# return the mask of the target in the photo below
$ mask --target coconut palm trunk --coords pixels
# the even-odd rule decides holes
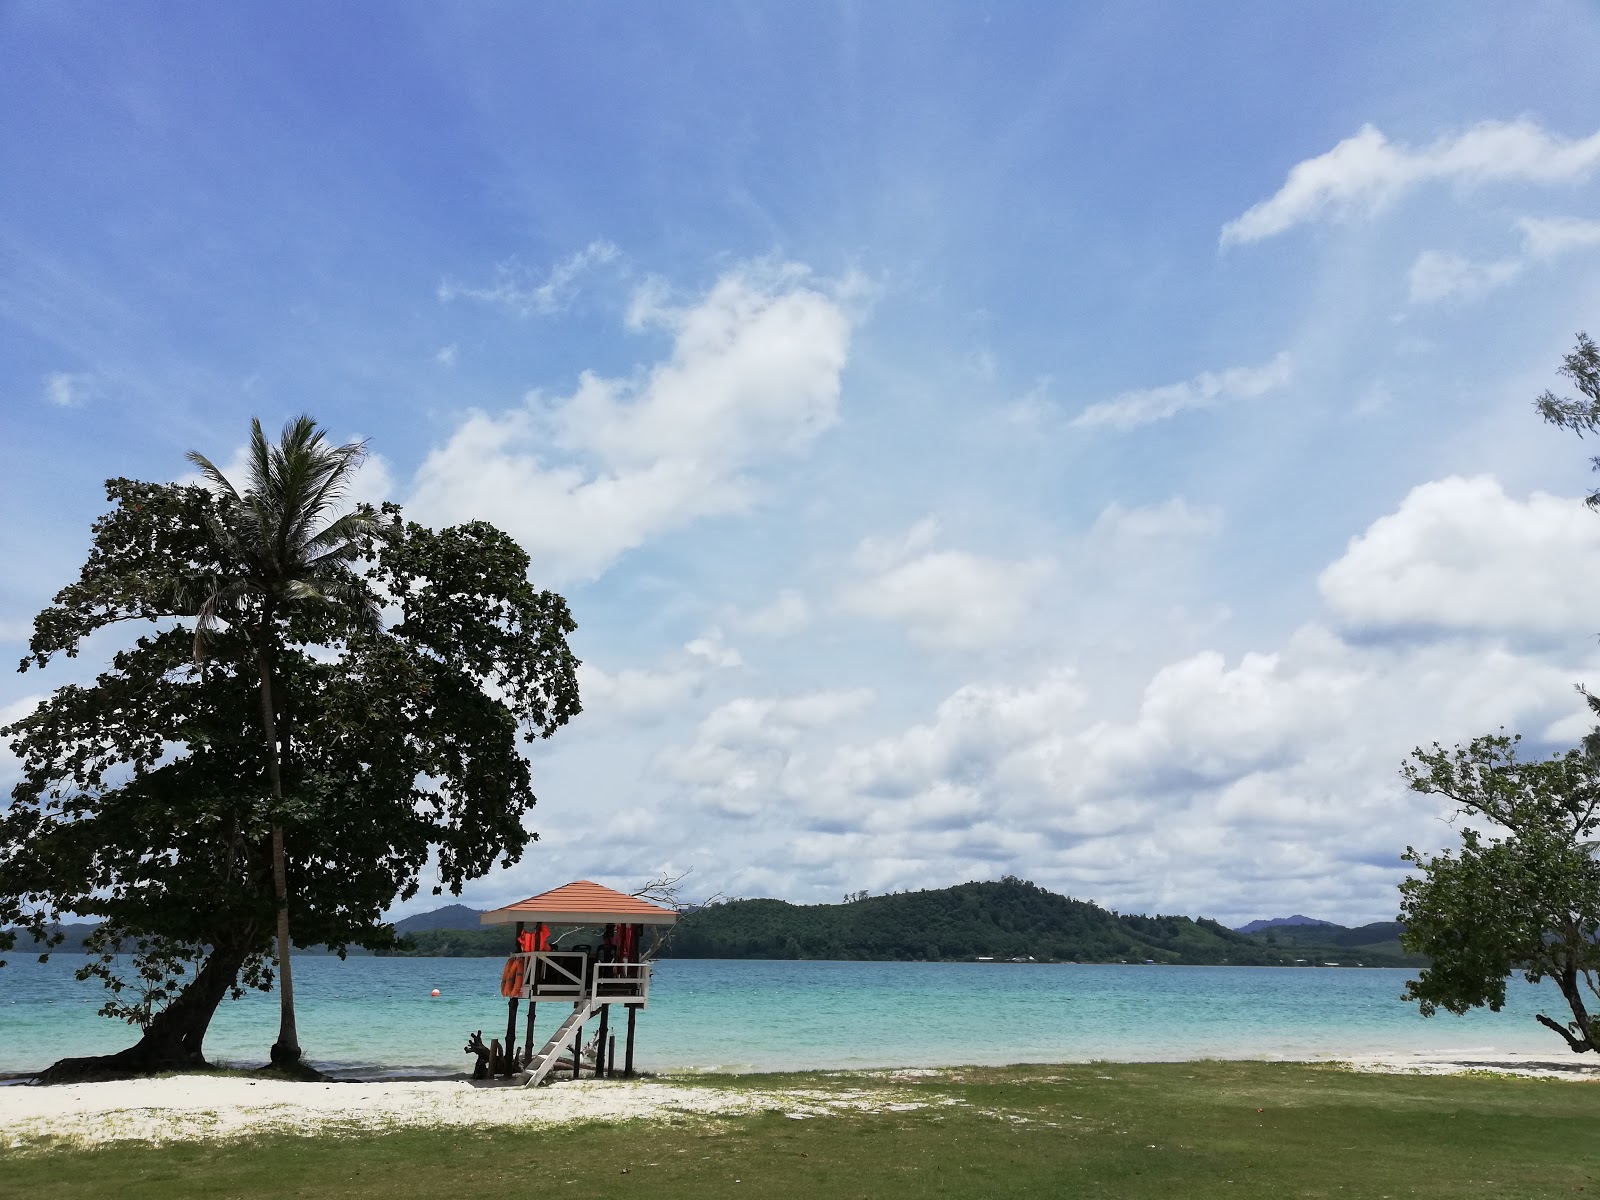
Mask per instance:
[[[293,993],[289,909],[283,825],[278,815],[283,799],[281,760],[272,683],[273,667],[270,644],[271,605],[263,604],[262,627],[258,642],[258,661],[263,730],[266,744],[268,777],[274,812],[271,823],[271,856],[274,891],[277,906],[276,934],[280,1007],[280,1031],[270,1051],[270,1060],[275,1066],[292,1067],[299,1063],[302,1053],[299,1043]]]

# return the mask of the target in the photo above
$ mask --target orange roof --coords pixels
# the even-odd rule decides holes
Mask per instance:
[[[525,920],[564,925],[583,925],[617,923],[634,924],[674,924],[678,914],[674,911],[586,880],[579,880],[539,894],[516,903],[481,914],[480,923],[484,925],[502,925]]]

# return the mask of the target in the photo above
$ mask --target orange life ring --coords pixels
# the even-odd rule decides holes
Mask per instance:
[[[509,957],[503,970],[501,988],[502,996],[506,998],[519,998],[524,986],[527,959],[517,956]]]

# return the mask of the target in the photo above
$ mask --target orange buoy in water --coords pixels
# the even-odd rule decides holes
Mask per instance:
[[[441,993],[439,989],[432,989],[431,996],[436,998],[440,997]]]

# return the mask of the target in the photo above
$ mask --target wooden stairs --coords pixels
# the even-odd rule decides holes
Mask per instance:
[[[524,1087],[537,1087],[548,1077],[559,1061],[564,1050],[570,1047],[580,1027],[599,1011],[603,1004],[593,999],[586,999],[575,1004],[573,1011],[561,1024],[542,1047],[530,1060],[522,1073]]]

